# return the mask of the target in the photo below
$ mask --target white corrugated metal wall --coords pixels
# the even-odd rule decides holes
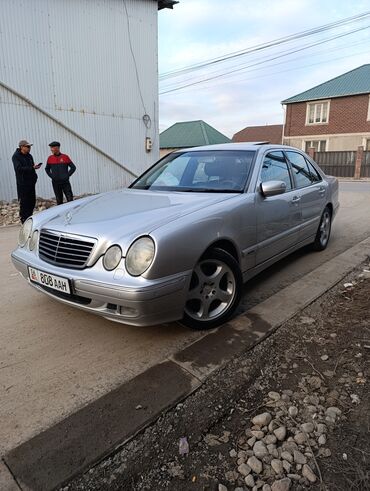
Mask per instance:
[[[118,188],[131,182],[134,174],[138,174],[158,158],[157,13],[157,3],[152,0],[1,0],[0,31],[0,199],[9,200],[16,197],[15,177],[11,157],[20,139],[25,138],[35,143],[32,152],[36,161],[45,161],[49,153],[48,143],[53,140],[61,141],[63,150],[77,164],[77,171],[71,179],[76,194],[97,192]],[[51,185],[43,167],[39,171],[37,195],[47,197],[53,195]],[[154,143],[153,152],[145,152],[145,139],[148,135]],[[141,118],[146,113],[151,117],[151,125],[146,126]]]

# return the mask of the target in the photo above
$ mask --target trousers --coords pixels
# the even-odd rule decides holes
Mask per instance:
[[[65,195],[67,202],[72,201],[73,199],[73,194],[70,182],[69,181],[61,182],[52,181],[53,189],[55,194],[57,205],[62,204],[63,204],[63,194]]]
[[[35,187],[34,185],[29,186],[17,186],[18,194],[18,198],[20,206],[20,210],[19,212],[21,223],[24,223],[33,213],[36,202],[36,198]]]

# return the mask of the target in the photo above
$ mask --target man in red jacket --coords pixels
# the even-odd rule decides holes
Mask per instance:
[[[56,199],[58,205],[63,203],[63,193],[68,201],[73,201],[73,194],[69,178],[76,171],[76,167],[69,156],[60,152],[60,142],[54,141],[49,144],[52,154],[47,158],[46,172],[51,179]]]

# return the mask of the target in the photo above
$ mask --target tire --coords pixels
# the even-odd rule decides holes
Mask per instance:
[[[324,210],[320,220],[320,223],[316,235],[315,240],[312,245],[313,250],[317,251],[321,251],[325,250],[328,244],[330,238],[331,228],[331,221],[332,217],[330,207],[326,207]]]
[[[221,249],[215,248],[204,255],[198,262],[193,271],[183,317],[182,324],[195,330],[208,330],[219,326],[227,321],[231,317],[241,300],[243,282],[242,275],[239,265],[233,256]]]

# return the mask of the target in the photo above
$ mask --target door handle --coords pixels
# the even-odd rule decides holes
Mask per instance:
[[[319,190],[319,194],[323,195],[324,193],[325,195],[326,189],[324,187],[320,187]]]
[[[299,196],[294,196],[291,201],[291,203],[298,203],[301,199],[301,197]]]

